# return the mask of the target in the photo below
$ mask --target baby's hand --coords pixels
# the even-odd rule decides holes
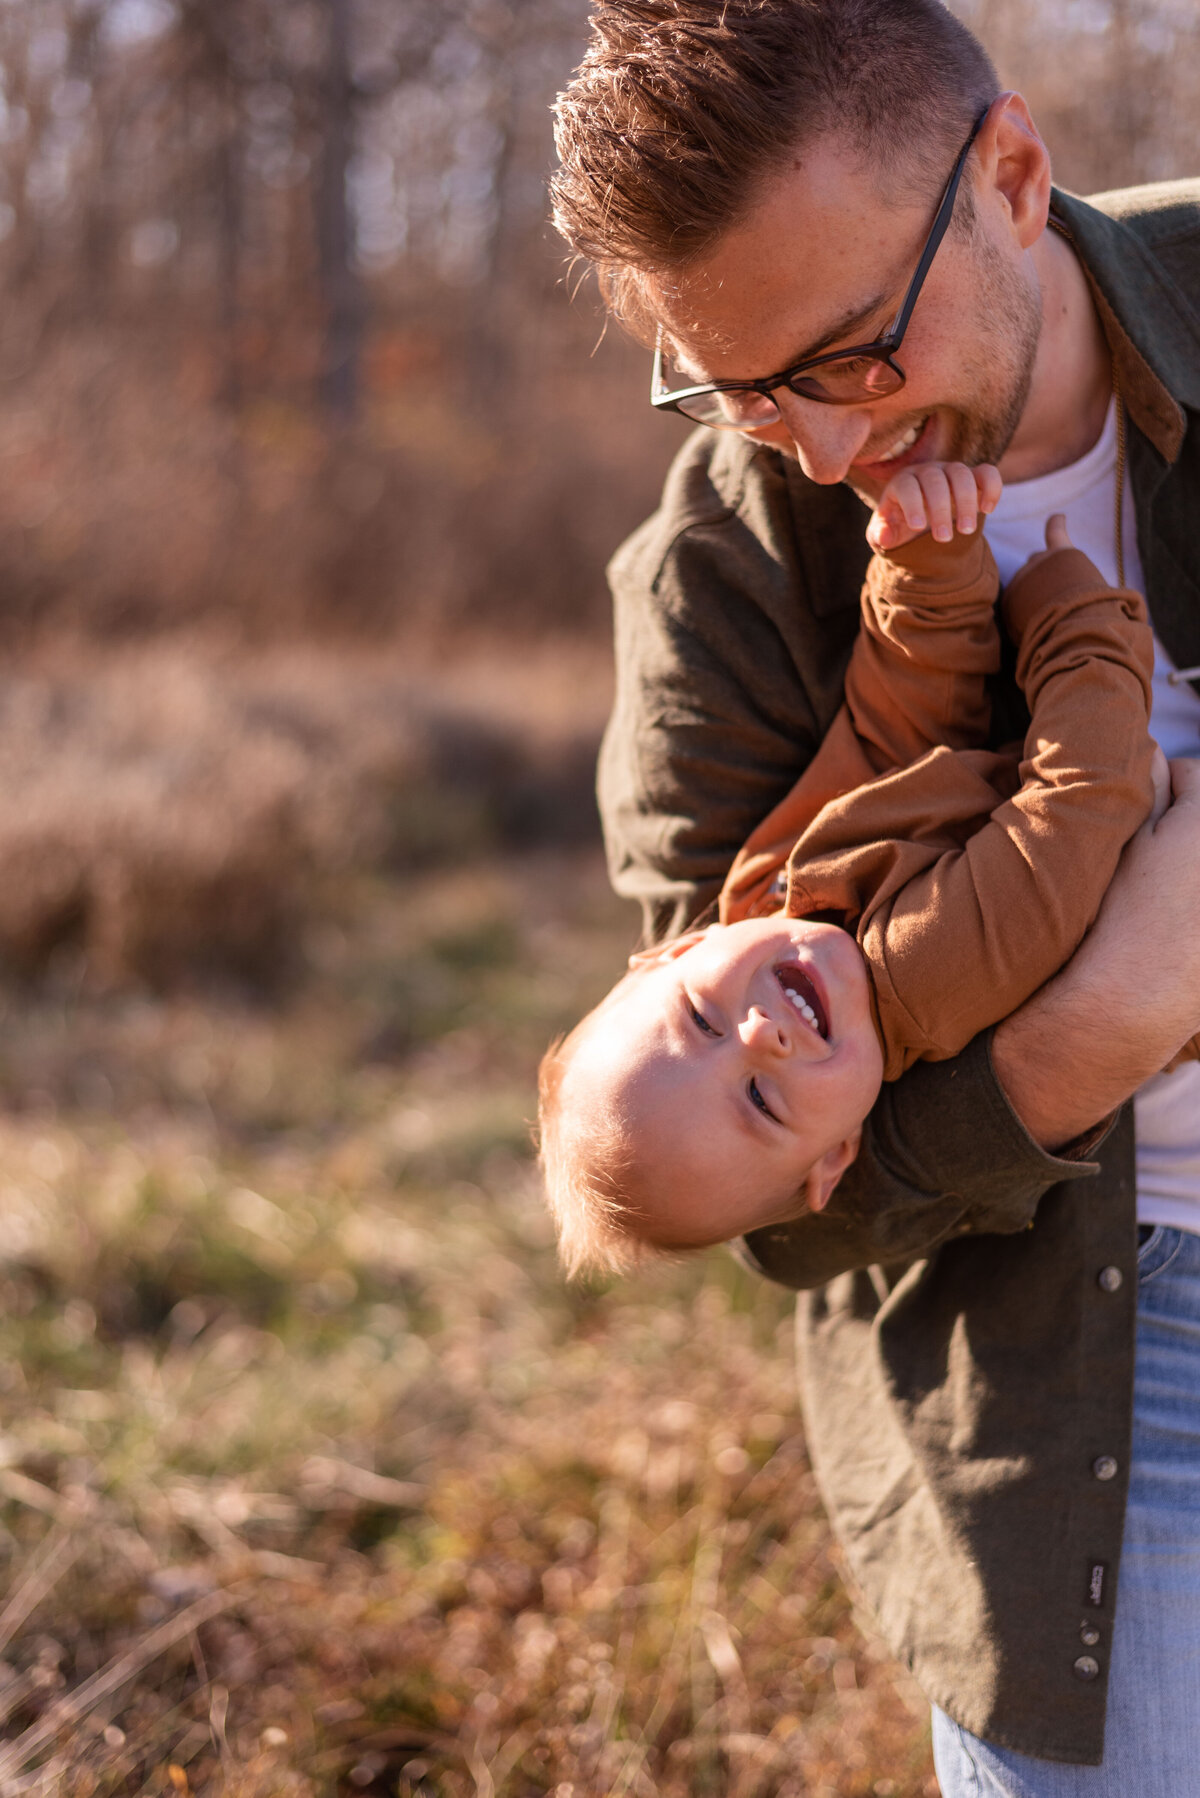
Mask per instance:
[[[1064,514],[1059,513],[1049,516],[1045,527],[1046,549],[1036,552],[1029,557],[1019,572],[1027,572],[1036,566],[1057,550],[1074,547],[1069,537]]]
[[[996,467],[986,464],[973,468],[961,462],[928,462],[909,467],[892,478],[881,497],[866,531],[870,547],[883,552],[906,544],[928,530],[937,542],[951,542],[955,529],[966,536],[975,533],[980,516],[992,513],[1002,492],[1002,480]]]

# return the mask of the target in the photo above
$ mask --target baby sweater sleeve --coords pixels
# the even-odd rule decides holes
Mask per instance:
[[[735,860],[720,897],[720,915],[723,923],[780,909],[783,899],[783,869],[801,837],[827,805],[886,774],[918,760],[937,744],[963,749],[983,743],[991,720],[985,681],[999,666],[999,641],[994,609],[999,586],[995,564],[981,532],[940,546],[926,535],[904,547],[872,558],[862,592],[860,626],[846,675],[844,702],[817,752],[791,790],[754,831]]]
[[[1018,652],[1017,675],[1032,713],[1015,790],[961,846],[950,848],[902,883],[883,881],[860,919],[858,938],[870,963],[890,1078],[919,1057],[938,1060],[955,1054],[980,1031],[1015,1009],[1069,958],[1093,920],[1125,843],[1149,813],[1153,746],[1147,731],[1154,650],[1141,596],[1107,588],[1086,556],[1074,549],[1051,553],[1020,573],[1004,596],[1004,613]]]
[[[999,668],[999,634],[994,614],[1000,579],[982,531],[939,545],[927,534],[870,562],[862,594],[861,627],[846,678],[845,701],[854,731],[875,776],[909,765],[938,745],[957,750],[982,746],[991,719],[985,679]]]

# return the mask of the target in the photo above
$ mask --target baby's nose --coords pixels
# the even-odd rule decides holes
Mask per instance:
[[[752,1006],[741,1027],[742,1038],[747,1046],[769,1052],[786,1052],[789,1045],[786,1031],[771,1016],[758,1006]]]

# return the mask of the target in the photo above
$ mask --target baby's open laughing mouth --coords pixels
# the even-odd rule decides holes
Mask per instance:
[[[828,1039],[829,1023],[822,997],[811,979],[797,963],[786,963],[775,966],[775,976],[790,1005],[804,1023],[824,1040]]]

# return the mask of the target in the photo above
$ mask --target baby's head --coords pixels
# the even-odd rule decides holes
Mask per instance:
[[[541,1161],[564,1263],[571,1274],[588,1268],[615,1271],[635,1263],[647,1249],[668,1251],[704,1247],[823,1207],[858,1148],[862,1124],[882,1084],[882,1054],[872,1018],[866,964],[853,938],[838,927],[779,916],[698,930],[632,958],[625,978],[543,1061],[540,1082]]]

